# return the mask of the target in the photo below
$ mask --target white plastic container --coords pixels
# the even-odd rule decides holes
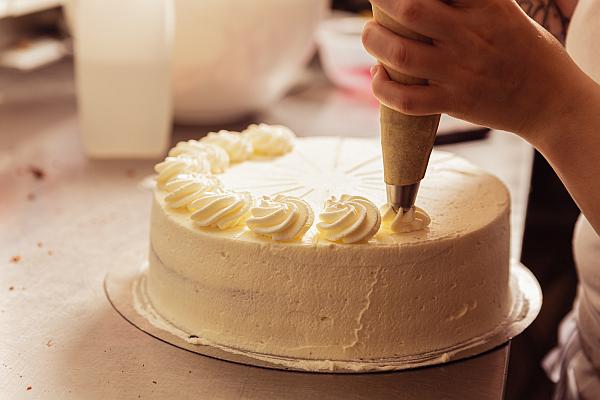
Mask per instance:
[[[80,125],[85,151],[91,158],[154,158],[162,155],[167,149],[170,139],[172,113],[170,76],[173,35],[173,0],[70,0],[75,34],[75,62]]]
[[[370,68],[378,62],[363,48],[361,36],[364,26],[368,20],[365,18],[353,16],[354,17],[335,17],[322,22],[318,30],[317,38],[322,66],[328,78],[338,87],[365,95],[370,98],[372,97],[371,86]]]
[[[174,118],[178,123],[193,124],[219,124],[231,122],[268,107],[284,95],[314,52],[314,34],[320,21],[328,11],[330,0],[175,0],[176,28],[173,67]]]

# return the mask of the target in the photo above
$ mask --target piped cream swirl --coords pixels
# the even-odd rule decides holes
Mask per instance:
[[[225,229],[239,225],[247,219],[249,215],[249,210],[253,202],[251,194],[247,192],[241,192],[224,191],[220,192],[203,192],[187,207],[192,211],[191,218],[199,227],[212,227],[221,229]]]
[[[209,143],[205,143],[195,140],[181,141],[173,148],[169,152],[169,156],[175,156],[186,155],[190,157],[201,158],[207,159],[211,166],[210,171],[213,173],[221,173],[225,171],[229,165],[230,161],[227,152],[222,147]]]
[[[209,174],[193,174],[180,174],[165,184],[164,188],[169,194],[165,197],[165,201],[171,208],[179,208],[188,206],[203,193],[208,191],[218,193],[223,191],[223,187],[220,181],[216,176]]]
[[[225,130],[222,130],[218,132],[211,132],[205,137],[201,139],[201,142],[219,146],[224,149],[227,153],[231,162],[234,163],[245,161],[251,157],[253,153],[253,146],[251,141],[246,137],[237,132],[233,132]]]
[[[262,123],[258,125],[252,124],[247,129],[242,132],[242,135],[252,143],[254,149],[254,153],[258,155],[269,156],[277,156],[285,154],[289,152],[293,149],[295,134],[287,127],[279,125],[270,125]]]
[[[406,233],[424,229],[429,226],[431,220],[428,214],[422,209],[418,207],[412,207],[407,213],[402,210],[397,212],[389,205],[387,204],[381,207],[381,212],[384,226],[393,232],[398,233]]]
[[[369,200],[363,197],[344,194],[339,200],[334,197],[326,201],[324,211],[320,213],[319,217],[320,221],[317,225],[317,229],[324,238],[330,241],[348,243],[362,242],[367,241],[376,234],[379,229],[381,222],[381,216],[376,205]]]
[[[159,187],[163,189],[170,180],[183,173],[208,173],[212,169],[208,159],[192,157],[185,155],[180,156],[172,156],[168,157],[163,161],[155,165],[154,169],[158,174],[156,179]]]
[[[298,197],[279,195],[273,197],[263,196],[257,205],[250,210],[251,216],[246,222],[249,229],[255,233],[262,235],[269,236],[272,240],[281,241],[288,241],[300,239],[312,225],[314,220],[314,214],[311,207],[303,200]]]

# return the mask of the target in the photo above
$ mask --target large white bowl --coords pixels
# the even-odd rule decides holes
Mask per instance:
[[[283,95],[312,54],[314,34],[319,23],[328,8],[329,0],[175,0],[175,11],[176,16],[173,73],[174,117],[177,122],[190,123],[219,124],[237,119],[271,104]]]
[[[230,122],[266,107],[281,98],[314,51],[314,36],[319,23],[329,8],[330,0],[169,0],[174,8],[174,34],[172,69],[172,90],[174,105],[174,119],[179,123],[216,124]],[[74,0],[64,0],[68,25],[72,26]]]

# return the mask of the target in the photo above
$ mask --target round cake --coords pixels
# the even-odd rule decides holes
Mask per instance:
[[[173,325],[205,342],[238,350],[292,358],[318,360],[369,360],[420,354],[448,348],[490,331],[500,324],[511,308],[509,288],[509,193],[500,180],[450,153],[433,152],[425,179],[421,183],[417,204],[430,216],[422,225],[398,232],[385,223],[386,215],[369,205],[383,206],[386,201],[380,145],[377,140],[330,137],[294,138],[287,134],[267,137],[221,132],[201,141],[181,142],[157,168],[158,174],[151,216],[149,268],[147,278],[147,293],[156,311]],[[333,222],[346,209],[352,210]],[[348,229],[337,229],[342,221]]]

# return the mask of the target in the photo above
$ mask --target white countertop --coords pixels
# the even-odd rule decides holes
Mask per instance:
[[[138,182],[152,172],[153,161],[89,161],[82,153],[79,139],[71,67],[65,62],[30,75],[0,71],[0,384],[2,398],[85,399],[106,398],[208,398],[214,399],[295,398],[385,398],[402,395],[408,398],[439,398],[443,392],[450,398],[501,398],[508,351],[506,346],[483,356],[446,366],[399,373],[341,376],[283,372],[243,366],[198,356],[158,341],[133,327],[113,310],[103,293],[102,282],[107,269],[127,263],[141,263],[146,256],[150,197]],[[377,107],[335,91],[321,80],[286,98],[258,119],[287,124],[301,135],[377,136],[378,128]],[[532,159],[531,147],[511,134],[494,132],[487,140],[444,146],[443,150],[455,152],[499,176],[509,187],[513,198],[512,255],[517,259],[520,249]],[[195,133],[193,128],[176,128],[176,139]],[[44,173],[36,178],[37,167]]]

